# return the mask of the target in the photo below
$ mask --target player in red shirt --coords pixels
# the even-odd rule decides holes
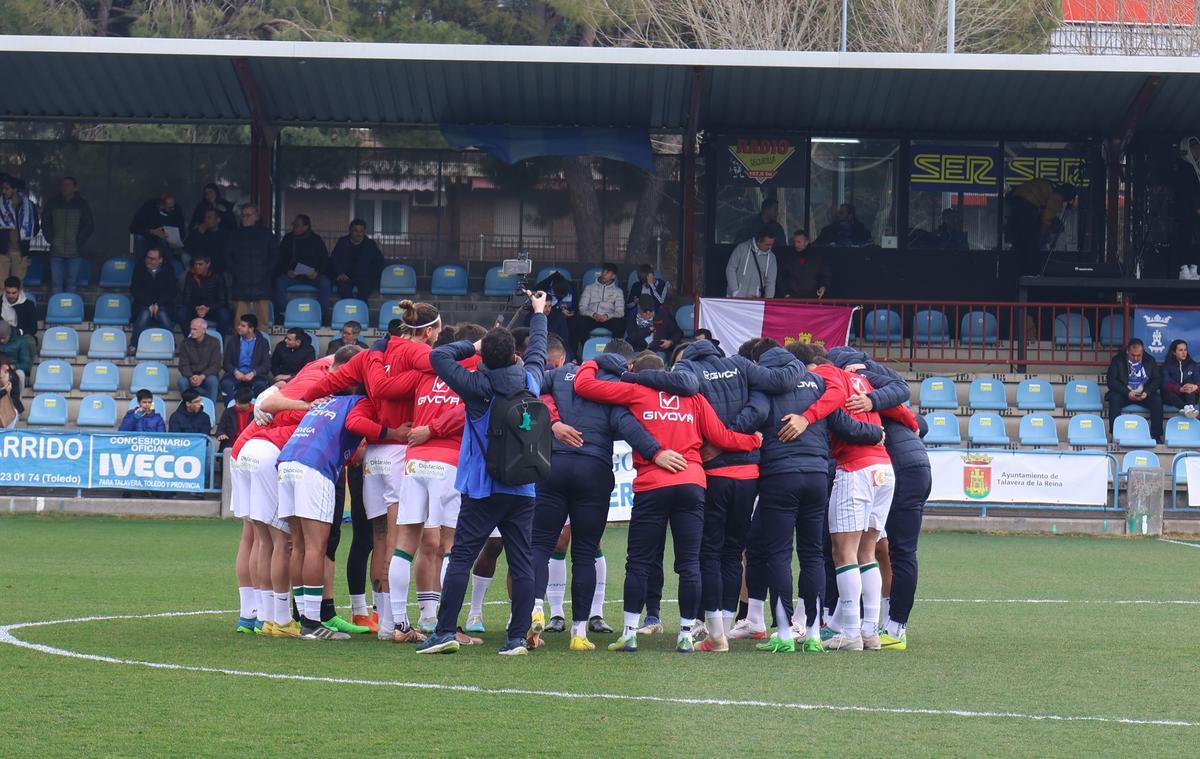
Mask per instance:
[[[669,471],[635,453],[634,503],[629,530],[624,597],[624,630],[619,640],[609,646],[610,651],[637,651],[637,635],[650,569],[659,556],[669,522],[674,546],[675,570],[679,577],[680,630],[676,650],[689,654],[693,649],[692,629],[700,613],[699,551],[703,528],[706,477],[699,450],[706,441],[721,449],[747,451],[760,447],[761,434],[738,434],[727,429],[702,395],[683,396],[638,384],[607,382],[596,379],[597,362],[588,360],[580,368],[574,383],[575,392],[584,399],[626,406],[663,448],[683,455],[688,465],[680,472]],[[661,370],[664,362],[654,354],[644,354],[634,361],[634,371]]]

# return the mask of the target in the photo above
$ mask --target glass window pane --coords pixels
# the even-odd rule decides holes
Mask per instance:
[[[887,248],[897,248],[896,213],[897,161],[899,144],[897,140],[844,138],[840,137],[814,137],[812,141],[811,166],[810,224],[817,233],[814,246],[879,246]]]
[[[405,201],[399,198],[389,198],[379,200],[381,221],[379,234],[393,236],[399,236],[406,233],[404,214]]]
[[[357,197],[354,202],[354,216],[364,221],[369,235],[379,235],[379,230],[375,223],[375,209],[376,201],[372,199]]]
[[[1102,177],[1098,167],[1089,166],[1087,144],[1060,142],[1004,142],[1004,175],[1007,221],[1005,232],[1005,245],[1010,248],[1021,248],[1020,235],[1014,224],[1021,225],[1021,218],[1030,218],[1027,226],[1032,225],[1033,211],[1016,200],[1023,194],[1035,199],[1036,210],[1042,221],[1041,226],[1029,229],[1029,244],[1038,244],[1038,251],[1025,251],[1025,268],[1032,272],[1039,271],[1048,253],[1053,252],[1060,255],[1090,251],[1095,245],[1088,230],[1094,213],[1102,213],[1103,209],[1090,202],[1090,188],[1097,177]],[[1048,218],[1040,199],[1049,198],[1052,187],[1061,183],[1071,184],[1078,191],[1074,204],[1063,205],[1051,200],[1050,213],[1057,209],[1057,222]]]
[[[776,248],[787,248],[792,231],[804,227],[806,199],[805,183],[806,163],[803,141],[800,137],[744,135],[714,138],[715,165],[718,172],[715,208],[715,243],[720,244],[736,244],[748,239],[764,224],[778,224],[784,239],[776,239]],[[777,201],[774,209],[762,205],[769,200]]]
[[[996,248],[1000,201],[999,188],[1001,160],[999,142],[972,142],[914,141],[910,148],[908,246],[915,249],[974,250],[992,250]]]

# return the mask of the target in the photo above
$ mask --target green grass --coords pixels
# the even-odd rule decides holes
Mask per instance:
[[[743,640],[727,655],[676,655],[672,638],[644,640],[637,655],[569,653],[566,636],[548,636],[548,646],[526,658],[498,657],[506,606],[488,605],[486,645],[447,657],[418,657],[411,648],[361,638],[335,645],[232,635],[235,614],[68,624],[18,630],[19,638],[88,654],[249,671],[448,685],[790,703],[1200,721],[1195,637],[1200,605],[1105,603],[1118,600],[1197,600],[1200,551],[1184,546],[1137,540],[932,534],[922,538],[921,584],[907,652],[779,656],[757,653]],[[0,644],[0,755],[314,755],[353,750],[356,755],[684,755],[758,752],[867,756],[884,752],[902,755],[1195,755],[1200,727],[791,709],[767,705],[704,705],[453,691],[376,685],[286,681],[85,661]],[[137,520],[39,515],[0,518],[0,624],[110,614],[133,614],[237,607],[231,562],[240,524],[203,520]],[[620,599],[624,531],[613,527],[607,536],[610,600]],[[958,603],[931,599],[1030,599],[1068,599],[1066,604]],[[498,578],[488,600],[503,600],[504,582]],[[609,603],[607,617],[617,624],[620,604]],[[667,604],[668,630],[674,626],[674,604]],[[670,576],[665,597],[676,597]]]

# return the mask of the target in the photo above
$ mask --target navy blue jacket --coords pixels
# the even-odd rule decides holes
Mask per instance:
[[[872,360],[864,353],[847,348],[836,348],[829,352],[830,360],[840,367],[857,363],[865,364],[866,368],[858,372],[877,389],[869,395],[877,411],[902,404],[910,395],[908,384],[892,368]],[[921,435],[900,422],[884,418],[884,427],[886,434],[885,447],[892,462],[893,469],[929,468],[930,464]],[[924,424],[923,418],[917,414],[919,426]]]
[[[611,464],[614,438],[624,439],[632,448],[650,462],[662,447],[632,415],[627,408],[585,400],[574,392],[574,379],[579,368],[575,363],[566,363],[562,367],[545,372],[541,393],[552,395],[561,420],[581,433],[584,443],[580,449],[561,443],[556,437],[553,442],[553,456],[591,456]],[[596,359],[600,369],[597,374],[598,379],[617,380],[626,367],[624,357],[603,354]],[[616,371],[611,370],[611,359],[617,359]]]

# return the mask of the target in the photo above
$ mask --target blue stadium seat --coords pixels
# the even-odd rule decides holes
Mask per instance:
[[[111,393],[118,390],[119,378],[119,371],[116,365],[109,361],[89,361],[84,368],[79,387],[80,391],[91,392]]]
[[[73,381],[73,373],[71,365],[66,360],[56,359],[42,361],[37,365],[34,375],[32,389],[36,392],[68,392],[72,389]]]
[[[999,415],[989,411],[975,412],[970,418],[968,425],[968,440],[971,445],[978,446],[1008,446],[1011,442],[1005,429],[1004,420]]]
[[[972,410],[1004,410],[1008,408],[1004,382],[998,379],[978,378],[971,383],[968,393],[968,407]]]
[[[55,324],[78,324],[84,322],[84,303],[82,297],[76,293],[58,293],[51,296],[48,301],[45,321],[46,325]]]
[[[1058,447],[1059,441],[1055,421],[1050,415],[1042,413],[1033,413],[1022,416],[1019,425],[1019,440],[1021,445],[1037,447]]]
[[[694,304],[685,304],[676,311],[675,317],[677,324],[683,333],[685,337],[693,337],[695,333],[694,320]]]
[[[890,309],[878,309],[867,313],[864,319],[863,338],[866,342],[875,343],[893,343],[902,341],[902,327],[900,314]]]
[[[401,318],[402,313],[399,307],[399,300],[390,300],[384,302],[380,308],[377,326],[379,330],[386,331],[390,321],[394,319]]]
[[[538,272],[536,281],[539,282],[550,276],[555,272],[560,273],[569,283],[574,281],[572,272],[568,269],[564,267],[551,265],[543,268]]]
[[[315,298],[294,298],[288,302],[284,318],[284,327],[289,328],[316,329],[320,327],[321,317],[321,308],[319,303]]]
[[[1102,396],[1099,386],[1094,382],[1087,380],[1075,380],[1067,382],[1064,388],[1063,408],[1067,412],[1098,412],[1103,410]]]
[[[444,265],[436,268],[432,274],[431,293],[435,295],[466,296],[468,292],[468,276],[465,268],[458,265]]]
[[[210,325],[206,331],[207,335],[215,338],[218,342],[220,350],[223,356],[224,344],[224,338],[218,329],[211,326]]]
[[[1154,448],[1156,443],[1150,435],[1149,424],[1145,418],[1132,414],[1121,414],[1113,421],[1112,434],[1113,442],[1120,447],[1144,448]]]
[[[954,413],[939,412],[931,412],[925,416],[928,428],[924,441],[927,445],[961,445],[962,441],[958,418]]]
[[[1098,415],[1084,413],[1073,416],[1069,421],[1067,437],[1069,445],[1083,447],[1107,447],[1108,442],[1104,420]]]
[[[1049,381],[1041,379],[1027,379],[1020,382],[1017,388],[1016,401],[1018,410],[1052,410],[1056,408],[1052,387]]]
[[[87,354],[89,359],[121,359],[126,357],[128,347],[127,338],[124,330],[114,327],[103,327],[94,331],[91,336],[89,349]]]
[[[963,316],[960,326],[959,343],[967,345],[996,345],[998,341],[998,324],[996,316],[992,313],[979,311],[972,311]]]
[[[156,395],[153,399],[155,412],[156,411],[163,419],[165,425],[168,421],[168,416],[164,399]],[[137,401],[136,396],[131,398],[126,411],[137,407]]]
[[[603,337],[608,339],[612,339],[612,333],[610,330],[603,327],[596,327],[589,333],[589,337]]]
[[[134,368],[129,389],[132,393],[140,389],[146,389],[157,395],[167,393],[170,388],[169,378],[170,372],[165,364],[155,361],[145,361],[137,364]]]
[[[1123,315],[1111,314],[1101,320],[1098,336],[1100,344],[1105,348],[1116,349],[1124,346],[1126,338],[1126,325]]]
[[[381,275],[380,286],[380,293],[385,295],[402,294],[408,295],[417,293],[417,283],[415,270],[411,266],[404,264],[386,265]]]
[[[39,355],[44,358],[50,357],[73,358],[79,354],[79,337],[75,329],[70,327],[54,327],[46,330],[43,336]]]
[[[124,291],[128,291],[131,286],[134,269],[134,262],[127,258],[115,258],[104,261],[101,267],[98,285],[100,289],[112,289]]]
[[[200,398],[204,412],[208,415],[210,423],[210,433],[216,424],[216,410],[215,403],[209,397],[202,395]]]
[[[286,286],[286,292],[315,293],[319,293],[319,287],[304,281],[294,281]]]
[[[131,302],[127,296],[119,294],[100,294],[96,300],[94,316],[92,322],[97,325],[125,325],[131,323]]]
[[[331,327],[335,330],[340,330],[347,321],[355,321],[364,327],[369,326],[369,313],[367,303],[359,299],[341,299],[336,302],[332,311]]]
[[[102,427],[111,428],[115,426],[117,412],[115,400],[109,395],[94,394],[86,396],[81,400],[76,421],[77,426],[84,427]]]
[[[1125,453],[1122,457],[1120,474],[1124,477],[1131,468],[1161,468],[1159,459],[1157,455],[1154,451],[1142,450],[1133,450]]]
[[[913,328],[913,338],[916,344],[925,345],[931,344],[944,345],[951,342],[949,325],[945,314],[940,310],[923,310],[917,312],[914,317]]]
[[[1091,345],[1093,341],[1090,322],[1084,315],[1075,313],[1065,313],[1057,316],[1054,321],[1053,332],[1054,343],[1056,347],[1073,347],[1080,348]]]
[[[1200,420],[1190,419],[1183,416],[1177,416],[1169,419],[1165,428],[1165,441],[1168,446],[1174,448],[1200,448]]]
[[[517,278],[504,273],[500,266],[490,268],[485,276],[484,295],[490,297],[508,297],[516,291]]]
[[[585,341],[582,353],[582,360],[586,361],[595,358],[603,352],[603,347],[608,343],[608,338],[591,338]]]
[[[939,377],[931,377],[923,380],[920,386],[918,404],[921,409],[947,409],[954,410],[958,408],[957,391],[955,382],[951,378]]]
[[[23,287],[27,288],[34,288],[41,287],[46,279],[45,268],[46,255],[36,255],[31,258],[23,282]]]
[[[602,267],[593,267],[586,270],[581,279],[581,291],[589,285],[594,283],[602,270]]]
[[[34,396],[27,420],[28,426],[64,426],[68,423],[67,412],[67,403],[64,397],[55,393],[44,393]]]
[[[135,355],[137,359],[171,360],[175,355],[175,340],[172,331],[160,328],[150,328],[142,332],[139,338]]]

